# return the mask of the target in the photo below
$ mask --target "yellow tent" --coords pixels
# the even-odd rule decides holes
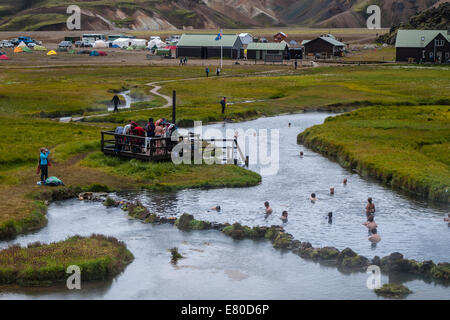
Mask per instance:
[[[22,53],[23,51],[21,47],[17,47],[14,49],[14,53]]]
[[[47,55],[48,56],[58,55],[57,54],[54,50],[52,50],[48,52]]]

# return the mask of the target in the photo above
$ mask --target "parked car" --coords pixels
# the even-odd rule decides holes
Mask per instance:
[[[80,41],[76,41],[75,44],[76,47],[92,47],[93,45],[94,44],[86,40],[82,40]]]
[[[14,46],[16,46],[20,43],[18,39],[19,38],[16,38],[9,41],[11,42]]]
[[[33,42],[29,43],[26,45],[31,48],[34,48],[37,44]]]
[[[13,48],[14,46],[13,42],[12,44],[11,41],[7,40],[4,40],[0,42],[0,47],[3,48]]]
[[[33,43],[34,41],[31,37],[23,36],[18,38],[19,43],[22,42],[24,42],[27,46],[29,43]]]
[[[58,48],[63,49],[73,48],[72,47],[72,42],[68,41],[62,41],[58,44]]]

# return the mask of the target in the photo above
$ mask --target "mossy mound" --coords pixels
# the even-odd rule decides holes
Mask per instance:
[[[403,298],[412,293],[410,289],[405,286],[400,284],[391,283],[389,284],[385,284],[380,288],[374,290],[377,295],[390,298]]]
[[[103,203],[104,206],[109,207],[118,207],[120,204],[120,202],[116,201],[110,197],[107,197],[105,201]]]
[[[234,239],[241,240],[247,238],[256,238],[261,234],[258,231],[247,226],[242,226],[242,225],[238,223],[234,223],[233,225],[224,227],[222,230],[223,233],[227,235],[232,237]]]
[[[450,263],[438,263],[438,264],[434,266],[431,270],[431,274],[433,277],[434,278],[446,281],[450,281]]]
[[[68,276],[66,272],[67,267],[75,265],[81,268],[81,281],[96,280],[102,280],[120,273],[134,258],[131,252],[126,248],[125,244],[112,237],[108,237],[100,235],[93,235],[89,237],[73,236],[64,241],[48,244],[34,243],[25,248],[16,245],[0,251],[0,285],[11,284],[17,284],[25,286],[45,286],[65,282]]]
[[[169,250],[171,253],[171,262],[174,264],[176,264],[178,260],[184,258],[179,252],[177,247],[174,247]]]
[[[185,213],[180,218],[176,220],[175,225],[181,230],[204,230],[209,229],[212,227],[211,223],[207,221],[195,220],[193,215]]]
[[[320,259],[325,260],[336,260],[340,252],[337,248],[331,247],[325,247],[320,249],[319,250],[319,255]]]
[[[128,211],[128,215],[131,217],[136,218],[142,220],[149,218],[150,214],[149,210],[145,207],[138,201],[135,203],[129,203],[126,207],[126,211]]]
[[[366,257],[358,255],[350,248],[346,248],[337,255],[336,260],[338,266],[341,271],[346,272],[361,271],[365,271],[368,266],[370,265],[370,261]]]
[[[282,232],[279,232],[273,242],[273,247],[276,248],[287,249],[291,244],[293,240],[293,236],[291,234]]]
[[[278,226],[271,226],[266,232],[264,236],[267,240],[268,239],[272,241],[275,240],[278,235],[280,232],[284,232],[284,230],[282,227]]]

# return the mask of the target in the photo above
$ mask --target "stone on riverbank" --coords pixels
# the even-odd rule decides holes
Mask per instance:
[[[282,232],[279,232],[273,242],[273,247],[276,248],[287,249],[290,245],[293,240],[293,236],[291,234]]]
[[[412,293],[410,289],[405,286],[400,284],[391,283],[389,284],[385,284],[380,288],[374,290],[375,293],[380,296],[391,298],[403,298]]]
[[[257,238],[259,233],[255,230],[247,226],[242,226],[242,225],[238,223],[234,223],[233,225],[223,228],[222,232],[227,235],[232,237],[234,239],[241,240],[247,238]]]

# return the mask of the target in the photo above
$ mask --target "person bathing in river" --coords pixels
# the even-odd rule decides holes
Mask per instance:
[[[377,243],[381,241],[381,237],[378,235],[377,230],[376,228],[371,230],[371,236],[367,239],[373,243]]]
[[[267,200],[264,204],[265,208],[265,211],[266,217],[273,213],[273,211],[271,207],[270,206],[268,201]]]
[[[41,174],[40,179],[41,177],[41,181],[43,184],[48,177],[48,166],[50,165],[48,157],[49,157],[50,151],[46,148],[42,148],[40,149],[39,164],[39,169]]]
[[[280,218],[284,224],[285,223],[288,222],[288,213],[287,211],[283,211],[282,214],[282,216]]]
[[[377,225],[375,221],[374,222],[374,217],[373,215],[369,215],[368,219],[364,224],[363,222],[364,227],[365,225],[369,230],[370,231],[377,228]]]
[[[449,222],[450,224],[450,214],[448,214],[448,218],[444,218],[445,223],[446,222]]]
[[[318,200],[315,193],[312,193],[309,199],[312,203],[313,203]]]
[[[221,211],[221,207],[218,205],[216,206],[211,208],[210,210],[217,211],[215,212],[220,212]]]
[[[370,196],[368,199],[368,204],[366,206],[366,215],[368,219],[370,215],[374,215],[376,210],[374,205],[373,200]]]

